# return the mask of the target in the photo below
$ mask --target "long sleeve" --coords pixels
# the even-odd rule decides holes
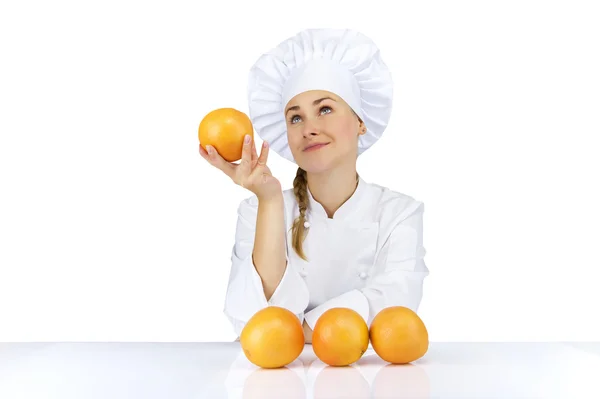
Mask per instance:
[[[252,255],[254,245],[256,222],[258,210],[258,199],[254,196],[241,202],[238,208],[238,217],[234,244],[231,257],[231,268],[225,300],[224,312],[230,321],[236,334],[239,336],[247,321],[258,311],[268,306],[277,306],[285,308],[297,315],[301,322],[304,320],[304,311],[308,305],[309,299],[309,292],[302,278],[294,268],[290,266],[286,251],[286,269],[280,282],[270,299],[267,302],[264,292],[261,278],[257,271],[253,262]]]
[[[423,244],[423,218],[424,206],[422,202],[417,202],[408,212],[406,217],[399,218],[400,221],[395,224],[382,247],[370,277],[362,288],[350,290],[321,304],[305,314],[305,318],[309,326],[314,329],[315,323],[324,312],[333,307],[347,307],[357,311],[369,326],[377,313],[387,307],[394,306],[405,306],[417,312],[422,298],[424,278],[430,273],[424,262],[425,250]]]

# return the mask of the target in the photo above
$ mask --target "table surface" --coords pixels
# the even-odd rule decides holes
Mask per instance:
[[[425,356],[409,365],[392,365],[385,362],[370,348],[359,361],[348,367],[329,367],[316,357],[311,345],[306,345],[300,357],[284,368],[270,370],[257,368],[245,358],[238,342],[225,343],[0,343],[0,398],[24,398],[146,399],[159,398],[177,399],[218,398],[470,398],[600,398],[600,342],[584,343],[535,342],[515,343],[431,343]]]

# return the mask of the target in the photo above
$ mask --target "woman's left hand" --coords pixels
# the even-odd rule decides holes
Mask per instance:
[[[305,343],[312,343],[312,335],[313,331],[312,330],[309,326],[305,320],[304,319],[303,326],[305,341]]]

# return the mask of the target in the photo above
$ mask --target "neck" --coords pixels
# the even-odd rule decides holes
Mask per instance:
[[[314,199],[323,206],[329,218],[333,218],[334,213],[352,196],[357,187],[357,173],[355,164],[351,164],[321,173],[307,173],[307,181],[308,187]]]

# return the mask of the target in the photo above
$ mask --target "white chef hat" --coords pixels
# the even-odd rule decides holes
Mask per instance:
[[[367,132],[359,137],[358,156],[373,145],[382,135],[389,121],[391,113],[393,93],[393,84],[390,72],[381,57],[379,50],[372,40],[359,32],[349,29],[307,29],[287,39],[259,58],[250,70],[248,86],[249,116],[257,133],[263,141],[267,141],[272,149],[281,156],[295,163],[287,142],[287,130],[284,109],[289,100],[298,94],[310,90],[323,90],[332,92],[347,102],[365,124]]]

